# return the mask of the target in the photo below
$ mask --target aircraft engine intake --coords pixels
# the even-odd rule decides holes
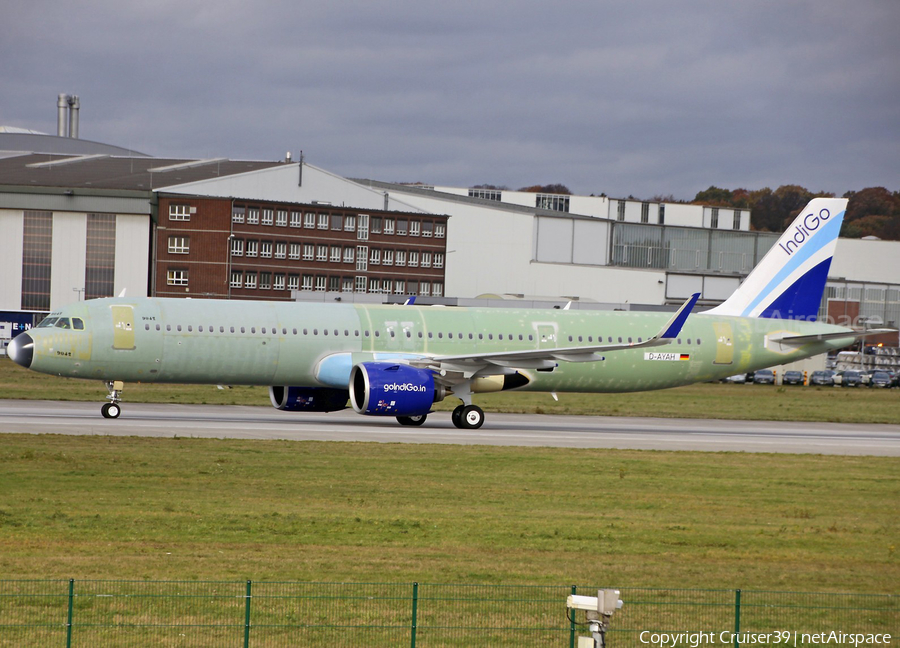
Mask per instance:
[[[351,370],[349,386],[351,404],[356,412],[367,415],[407,417],[424,415],[430,412],[433,403],[444,399],[445,393],[444,388],[435,385],[432,371],[389,362],[366,362],[355,365]]]
[[[270,400],[276,409],[286,411],[299,411],[328,412],[341,410],[346,408],[349,395],[347,390],[327,388],[286,386],[273,386],[269,387]]]

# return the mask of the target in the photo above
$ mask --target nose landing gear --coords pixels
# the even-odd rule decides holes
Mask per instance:
[[[110,402],[104,404],[101,408],[101,413],[104,418],[118,418],[121,413],[121,408],[119,404],[121,397],[121,393],[125,387],[123,381],[110,381],[105,383],[110,394],[106,397]]]

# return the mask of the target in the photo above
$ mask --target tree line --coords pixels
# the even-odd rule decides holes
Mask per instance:
[[[785,185],[773,190],[768,188],[752,191],[744,189],[729,190],[713,186],[698,193],[692,202],[696,204],[704,204],[738,208],[751,210],[751,228],[760,231],[780,232],[785,230],[809,201],[815,197],[834,197],[834,193],[813,193],[798,185]],[[848,192],[841,196],[849,200],[840,236],[848,238],[858,238],[873,236],[886,240],[900,240],[900,192],[891,192],[883,187],[873,187],[854,192]]]

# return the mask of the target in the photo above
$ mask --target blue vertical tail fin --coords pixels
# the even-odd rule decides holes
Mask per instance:
[[[836,198],[814,198],[803,210],[736,291],[721,305],[707,312],[711,314],[771,318],[816,320],[848,200]]]

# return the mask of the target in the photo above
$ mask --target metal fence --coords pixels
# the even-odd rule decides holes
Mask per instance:
[[[0,580],[0,646],[88,646],[92,648],[140,646],[365,646],[369,647],[506,646],[556,646],[573,648],[585,630],[566,619],[566,597],[573,593],[595,595],[597,587],[346,583],[74,580]],[[867,645],[891,645],[900,636],[900,596],[756,591],[620,588],[625,607],[614,615],[607,638],[609,646],[659,646],[666,632],[665,646],[780,644],[802,646],[855,643],[842,635],[873,635]]]

